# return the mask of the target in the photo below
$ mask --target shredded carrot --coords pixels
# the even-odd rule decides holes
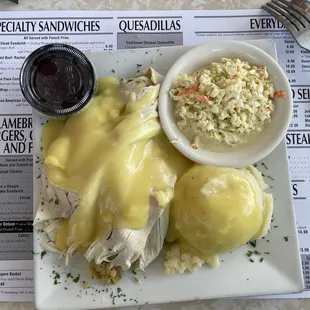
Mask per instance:
[[[241,68],[240,70],[240,67],[237,67],[237,70],[235,71],[240,72]]]
[[[198,100],[202,102],[207,103],[209,102],[209,100],[206,96],[200,95],[198,95],[196,96],[197,100]]]
[[[275,92],[274,94],[274,98],[285,98],[286,96],[286,92],[282,91],[278,91],[280,92]]]
[[[183,92],[179,93],[178,96],[186,96],[195,92],[195,90],[196,92],[199,86],[200,85],[196,84],[187,89]]]
[[[257,66],[257,70],[263,70],[263,66]]]

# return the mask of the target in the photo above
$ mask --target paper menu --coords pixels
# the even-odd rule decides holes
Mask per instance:
[[[292,189],[298,229],[301,255],[306,289],[310,289],[310,276],[309,272],[310,256],[309,223],[310,176],[310,82],[310,52],[300,48],[286,29],[277,21],[265,12],[260,10],[244,10],[240,11],[175,11],[117,12],[80,11],[68,12],[0,12],[0,178],[0,245],[0,301],[32,301],[33,284],[32,265],[32,136],[32,123],[31,110],[22,97],[19,87],[19,69],[28,54],[39,46],[50,43],[59,42],[73,45],[85,52],[161,46],[192,45],[200,44],[211,40],[230,39],[242,40],[273,39],[277,47],[279,62],[290,80],[294,99],[293,118],[286,139],[290,164]],[[298,297],[295,295],[288,295],[284,297]],[[308,297],[306,292],[301,296]]]

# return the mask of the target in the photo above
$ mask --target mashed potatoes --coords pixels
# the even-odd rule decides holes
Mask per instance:
[[[175,195],[171,212],[169,233],[166,240],[176,242],[181,250],[180,259],[184,254],[189,253],[207,262],[210,266],[214,267],[219,264],[217,254],[234,250],[252,239],[258,239],[263,237],[269,230],[272,213],[272,196],[264,192],[267,186],[263,181],[260,173],[252,166],[245,169],[222,168],[196,165],[178,180],[175,189]],[[171,274],[171,251],[177,252],[171,248],[166,254],[166,272]]]

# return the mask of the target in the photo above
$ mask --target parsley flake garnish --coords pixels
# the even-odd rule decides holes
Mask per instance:
[[[77,276],[77,277],[73,279],[73,282],[77,283],[79,281],[80,277],[80,275]]]
[[[256,246],[256,240],[251,240],[253,241],[249,241],[249,244],[253,247],[255,248]]]

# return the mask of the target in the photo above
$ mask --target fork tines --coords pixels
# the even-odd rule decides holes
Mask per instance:
[[[306,28],[310,25],[310,15],[303,9],[299,7],[291,2],[284,0],[273,0],[262,7],[269,13],[281,22],[293,35]]]

